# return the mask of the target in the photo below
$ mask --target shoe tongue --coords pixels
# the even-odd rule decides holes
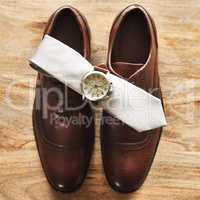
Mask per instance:
[[[114,62],[113,64],[112,62],[112,67],[116,73],[123,77],[123,78],[128,79],[137,71],[145,64],[139,63],[135,63],[119,62]]]

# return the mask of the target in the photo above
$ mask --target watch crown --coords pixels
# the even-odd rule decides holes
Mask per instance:
[[[109,92],[112,92],[113,90],[113,86],[111,81],[110,84],[110,88]]]

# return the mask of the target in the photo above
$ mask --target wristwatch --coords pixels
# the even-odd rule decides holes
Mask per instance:
[[[81,84],[81,88],[83,96],[84,97],[89,100],[94,102],[103,100],[108,98],[110,95],[112,91],[112,84],[107,77],[106,74],[109,73],[108,71],[102,68],[98,67],[94,67],[94,70],[92,71],[87,73],[83,78]]]

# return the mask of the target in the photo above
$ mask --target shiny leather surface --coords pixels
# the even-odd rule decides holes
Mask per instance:
[[[157,38],[155,25],[152,19],[145,9],[138,5],[131,5],[122,11],[115,20],[110,35],[107,62],[108,69],[112,73],[127,80],[149,92],[161,99],[161,92],[159,80],[157,57],[158,50],[157,43]],[[154,158],[160,138],[162,129],[161,128],[139,133],[135,130],[129,127],[107,113],[103,111],[103,115],[101,129],[101,141],[104,170],[109,183],[114,190],[121,192],[131,192],[137,190],[143,183],[148,173]],[[114,123],[107,123],[111,121]]]
[[[33,124],[35,136],[40,157],[43,168],[49,182],[53,187],[55,189],[64,192],[71,192],[79,188],[85,177],[87,171],[93,147],[94,139],[94,125],[93,114],[88,102],[83,101],[81,96],[65,86],[57,80],[42,73],[38,73],[35,101],[33,111]],[[85,18],[75,9],[69,6],[65,6],[56,11],[51,17],[46,28],[45,33],[50,35],[71,47],[83,55],[86,59],[90,60],[90,39],[89,30]]]

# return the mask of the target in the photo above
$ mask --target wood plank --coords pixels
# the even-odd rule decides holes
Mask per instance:
[[[85,182],[80,191],[70,194],[63,194],[53,191],[48,184],[43,174],[36,149],[33,135],[31,114],[34,92],[36,73],[29,68],[27,60],[39,43],[48,18],[55,9],[65,4],[66,0],[33,0],[0,0],[0,45],[0,120],[0,200],[55,200],[59,199],[84,200],[88,199],[103,200],[133,199],[152,200],[200,200],[200,142],[199,138],[200,124],[200,0],[167,0],[163,1],[155,0],[138,0],[137,2],[145,7],[151,14],[155,20],[158,31],[159,41],[159,59],[160,73],[168,124],[164,131],[155,161],[148,177],[143,187],[135,193],[124,195],[112,191],[106,182],[102,167],[99,138],[99,127],[97,122],[97,128],[95,150],[89,172]],[[67,3],[79,9],[87,18],[91,28],[92,38],[92,64],[105,63],[110,29],[115,16],[126,6],[137,1],[125,0],[105,0],[101,1],[93,0],[68,0]],[[9,86],[19,80],[19,82],[9,93]]]

